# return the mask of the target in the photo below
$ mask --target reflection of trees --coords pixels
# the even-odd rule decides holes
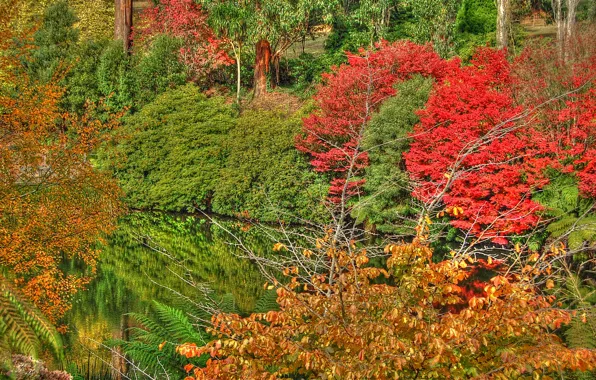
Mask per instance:
[[[106,368],[92,355],[97,354],[108,363],[111,359],[108,352],[99,348],[106,339],[122,338],[123,327],[121,316],[126,313],[151,314],[151,305],[154,300],[170,306],[181,306],[181,300],[173,294],[177,292],[198,302],[203,293],[185,283],[180,277],[187,278],[191,276],[194,281],[206,284],[218,295],[224,296],[224,302],[234,299],[235,305],[240,312],[249,312],[254,309],[257,299],[262,295],[264,279],[250,261],[240,258],[229,234],[210,222],[192,217],[177,217],[165,214],[136,213],[125,217],[102,251],[98,274],[87,290],[79,294],[68,317],[69,327],[73,333],[67,337],[71,358],[76,361],[81,371],[87,373],[87,367],[95,368],[95,362],[102,373]],[[240,233],[236,221],[220,222],[227,228],[242,235],[249,246],[257,252],[271,251],[272,242],[256,229]],[[89,356],[88,349],[94,353]]]
[[[249,261],[238,258],[234,248],[227,243],[230,237],[215,230],[219,227],[194,218],[177,218],[162,214],[134,214],[124,220],[118,232],[110,239],[110,243],[104,251],[101,267],[102,271],[112,271],[131,292],[128,298],[135,299],[135,303],[157,300],[170,305],[173,297],[171,289],[196,300],[200,296],[197,291],[182,281],[178,276],[191,276],[195,281],[205,283],[218,294],[232,293],[240,310],[247,312],[253,308],[255,300],[260,294],[263,281],[259,273]],[[257,239],[252,239],[254,243],[259,243]]]

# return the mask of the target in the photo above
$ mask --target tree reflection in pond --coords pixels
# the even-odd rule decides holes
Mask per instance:
[[[208,285],[217,295],[233,299],[239,312],[248,313],[254,309],[256,300],[263,294],[263,278],[256,267],[249,261],[240,257],[240,251],[228,242],[232,240],[227,232],[209,221],[194,217],[175,216],[159,213],[133,213],[122,220],[117,231],[110,237],[102,251],[97,276],[85,292],[80,292],[67,319],[70,332],[66,336],[70,360],[85,378],[103,378],[110,364],[124,369],[126,363],[110,356],[110,352],[101,345],[109,338],[125,338],[131,320],[122,316],[129,312],[149,314],[152,301],[156,300],[166,305],[181,306],[182,300],[176,292],[196,301],[200,300],[201,293],[182,280],[190,273],[194,280]],[[272,242],[255,228],[242,232],[238,221],[222,221],[224,227],[241,235],[244,243],[257,252],[271,252]],[[118,378],[117,373],[112,373],[112,378]]]

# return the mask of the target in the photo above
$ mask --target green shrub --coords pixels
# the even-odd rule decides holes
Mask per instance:
[[[496,30],[497,11],[495,2],[492,0],[463,0],[460,8],[457,14],[457,29],[460,33],[483,34],[493,32]]]
[[[82,114],[87,103],[97,104],[100,98],[100,92],[98,86],[97,72],[103,52],[107,45],[107,41],[96,41],[86,40],[77,47],[76,53],[76,64],[72,66],[67,80],[65,96],[63,100],[63,106],[67,111]]]
[[[223,144],[226,135],[234,126],[234,110],[220,98],[206,98],[195,85],[189,84],[179,88],[165,92],[132,116],[125,118],[123,132],[125,139],[114,151],[108,153],[108,157],[112,157],[110,162],[131,206],[135,208],[175,211],[190,210],[194,207],[208,209],[219,174],[225,160]]]
[[[129,56],[125,52],[121,42],[116,41],[112,41],[103,51],[99,59],[96,73],[97,79],[97,84],[100,95],[104,100],[105,106],[114,111],[118,111],[127,107],[131,107],[133,103],[133,87],[134,79],[130,71],[131,64]]]
[[[407,176],[402,155],[409,147],[407,135],[419,120],[415,111],[425,106],[432,84],[432,79],[417,77],[397,85],[397,95],[384,103],[377,114],[373,117],[365,133],[364,149],[370,149],[369,158],[370,164],[366,171],[366,179],[365,190],[367,195],[354,208],[353,214],[359,221],[365,221],[376,226],[379,231],[390,233],[404,233],[408,225],[403,219],[416,213],[411,207],[411,200]]]
[[[178,52],[181,46],[181,40],[164,35],[159,35],[152,43],[147,52],[139,52],[140,57],[138,62],[134,69],[135,85],[136,94],[135,98],[136,104],[146,104],[156,98],[156,96],[170,89],[186,83],[187,79],[187,74],[184,65],[179,61]]]
[[[229,156],[216,184],[213,202],[213,212],[230,215],[246,212],[252,217],[268,221],[273,221],[279,218],[286,220],[294,220],[298,217],[312,218],[317,219],[322,212],[322,201],[326,193],[326,185],[317,175],[309,170],[309,165],[294,146],[294,138],[301,128],[301,115],[297,114],[290,117],[285,113],[270,111],[248,111],[237,120],[236,126],[228,137],[226,146]]]

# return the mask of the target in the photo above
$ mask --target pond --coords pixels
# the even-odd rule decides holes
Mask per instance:
[[[230,242],[234,241],[226,230],[230,230],[239,235],[250,248],[259,253],[271,252],[272,241],[257,229],[233,220],[223,221],[216,223],[203,218],[155,213],[133,213],[122,220],[117,231],[108,239],[102,250],[96,276],[85,291],[79,292],[67,317],[69,331],[65,337],[71,372],[74,368],[84,378],[104,379],[118,378],[109,367],[118,366],[118,356],[110,352],[103,343],[109,340],[126,337],[127,331],[134,323],[127,313],[149,313],[154,301],[173,306],[180,305],[183,296],[200,301],[201,292],[184,282],[190,273],[194,280],[206,284],[218,295],[232,300],[239,311],[247,313],[254,309],[256,300],[263,294],[264,280],[255,266],[248,260],[242,257],[242,252]]]

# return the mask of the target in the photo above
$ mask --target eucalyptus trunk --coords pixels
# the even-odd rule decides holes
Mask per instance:
[[[574,39],[576,27],[576,17],[577,7],[580,1],[581,0],[567,0],[567,15],[565,25],[565,61],[569,60],[571,51],[572,44]]]
[[[557,28],[557,36],[558,52],[559,58],[561,61],[564,57],[565,45],[565,24],[563,14],[563,5],[562,7],[563,0],[552,0],[553,17]]]
[[[510,0],[497,0],[497,28],[496,33],[497,47],[500,49],[506,48],[508,45],[508,35],[510,20],[510,6],[511,8]]]
[[[265,39],[262,39],[256,43],[255,50],[256,54],[254,72],[254,96],[256,99],[267,92],[267,73],[269,72],[271,56],[271,50],[269,42]]]

